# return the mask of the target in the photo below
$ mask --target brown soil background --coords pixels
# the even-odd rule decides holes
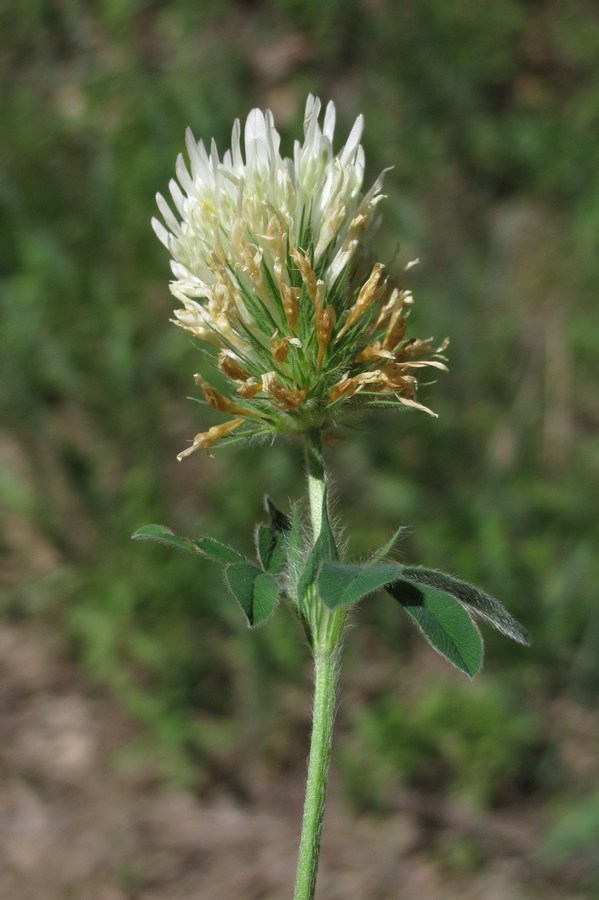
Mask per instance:
[[[142,764],[123,763],[118,754],[140,731],[112,699],[96,686],[30,623],[0,625],[0,897],[10,900],[188,900],[205,897],[211,900],[282,900],[292,895],[298,825],[301,817],[303,772],[291,773],[273,789],[272,783],[258,784],[253,800],[243,804],[217,785],[208,800],[174,787]],[[513,815],[482,814],[452,806],[439,807],[432,800],[410,792],[398,796],[393,813],[379,817],[352,814],[340,797],[333,774],[317,895],[320,900],[391,900],[395,898],[486,900],[584,897],[576,887],[579,872],[550,872],[537,852],[544,821],[535,808],[515,810]],[[468,839],[481,855],[478,864],[465,871],[451,863],[453,841]]]

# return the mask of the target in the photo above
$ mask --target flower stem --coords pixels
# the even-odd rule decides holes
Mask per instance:
[[[304,809],[294,896],[294,900],[313,900],[315,889],[326,800],[340,662],[341,636],[345,612],[332,612],[326,609],[313,589],[311,600],[312,610],[311,623],[314,658],[314,693],[312,729]],[[306,434],[306,459],[311,520],[314,542],[318,537],[322,528],[323,506],[326,486],[324,462],[320,433],[316,431]]]
[[[330,764],[339,664],[339,648],[331,651],[316,651],[315,656],[315,681],[312,732],[303,819],[294,896],[294,900],[313,900],[317,875],[327,790],[329,762]]]

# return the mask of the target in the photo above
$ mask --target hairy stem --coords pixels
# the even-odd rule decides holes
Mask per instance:
[[[315,656],[315,681],[312,732],[303,818],[295,889],[294,900],[313,900],[317,875],[327,790],[329,763],[330,763],[339,665],[339,648],[332,651],[316,651]]]
[[[325,608],[313,587],[310,596],[312,643],[314,654],[314,692],[312,729],[305,799],[294,900],[313,900],[317,875],[328,782],[328,772],[330,762],[341,647],[341,637],[345,612],[332,612]],[[306,459],[311,521],[314,543],[321,533],[326,480],[320,432],[311,432],[306,437]]]

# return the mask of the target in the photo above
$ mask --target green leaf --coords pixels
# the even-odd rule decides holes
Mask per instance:
[[[321,529],[317,539],[306,559],[303,570],[299,578],[297,590],[300,603],[310,587],[315,583],[317,573],[322,563],[326,561],[334,561],[338,559],[338,553],[328,514],[327,490],[326,486],[323,495]]]
[[[164,526],[153,524],[140,527],[132,536],[132,540],[149,540],[158,542],[188,552],[197,553],[198,551],[189,539],[180,537],[170,529]]]
[[[483,658],[483,646],[481,637],[477,627],[462,604],[452,596],[434,588],[400,578],[387,585],[386,589],[400,604],[418,626],[432,647],[454,665],[470,677],[474,677],[481,669]]]
[[[170,529],[164,526],[152,524],[141,527],[131,536],[135,540],[149,540],[172,546],[178,549],[201,555],[213,561],[227,564],[229,563],[246,562],[246,558],[235,550],[210,537],[205,537],[194,539],[186,538],[178,536]]]
[[[259,524],[256,529],[256,544],[259,562],[264,570],[276,575],[281,573],[284,569],[286,558],[286,538],[285,534],[277,530],[274,526]]]
[[[357,602],[365,596],[383,587],[397,577],[400,568],[399,564],[389,563],[385,564],[371,563],[363,565],[323,561],[317,576],[317,586],[319,594],[324,603],[331,609]]]
[[[322,508],[321,513],[321,530],[315,546],[318,545],[320,558],[328,560],[336,560],[339,558],[335,539],[330,522],[328,506],[328,487],[325,485],[323,492]]]
[[[384,559],[394,547],[402,532],[405,530],[403,526],[398,528],[389,540],[378,550],[375,553],[370,561],[374,563]]]
[[[210,537],[203,537],[198,539],[194,539],[192,542],[198,549],[202,553],[213,561],[223,563],[242,562],[247,562],[246,557],[227,545],[223,544],[215,539]]]
[[[528,633],[520,624],[505,608],[502,603],[479,588],[445,573],[436,570],[423,567],[405,567],[401,566],[401,575],[410,581],[436,588],[456,598],[473,614],[480,617],[506,636],[524,645],[529,644]]]
[[[268,619],[276,607],[278,598],[279,590],[276,580],[270,573],[262,571],[256,566],[248,562],[231,564],[226,570],[226,580],[231,591],[241,606],[247,618],[250,628],[256,626]]]
[[[288,533],[291,528],[291,520],[274,506],[267,496],[264,503],[270,515],[271,520],[269,525],[259,524],[256,530],[256,542],[259,561],[264,570],[276,575],[280,574],[285,567],[287,552],[287,545]]]
[[[265,507],[269,515],[272,525],[282,532],[287,532],[291,530],[292,524],[291,518],[276,507],[272,502],[269,496],[265,494],[264,501]]]
[[[301,523],[299,509],[299,504],[294,504],[292,512],[291,528],[288,535],[287,559],[288,563],[289,579],[289,590],[292,598],[297,597],[297,588],[303,567],[302,537],[301,532]]]

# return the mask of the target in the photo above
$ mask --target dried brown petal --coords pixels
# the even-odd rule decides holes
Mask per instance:
[[[205,399],[211,407],[217,410],[230,413],[234,415],[260,419],[265,418],[261,412],[239,406],[203,379],[202,375],[196,374],[194,378],[196,382],[202,389]]]
[[[306,396],[306,389],[288,389],[284,388],[273,371],[262,375],[262,388],[281,409],[288,411],[293,410],[302,404]]]
[[[289,254],[296,263],[300,271],[302,279],[313,302],[316,302],[317,296],[317,280],[316,275],[308,258],[295,247],[290,247]]]
[[[379,296],[382,288],[380,281],[384,266],[377,262],[374,266],[368,279],[362,287],[354,304],[350,309],[346,320],[344,324],[337,334],[337,341],[351,327]]]
[[[196,434],[190,447],[178,454],[177,459],[180,461],[195,452],[196,450],[209,447],[243,423],[243,418],[239,417],[220,424],[213,426],[206,431]]]
[[[222,370],[225,375],[235,381],[245,381],[250,378],[250,374],[244,369],[227,353],[221,352],[218,359],[219,368]]]
[[[329,345],[334,323],[334,309],[329,305],[325,308],[318,308],[315,313],[318,352],[317,357],[317,365],[321,367],[324,356]]]

